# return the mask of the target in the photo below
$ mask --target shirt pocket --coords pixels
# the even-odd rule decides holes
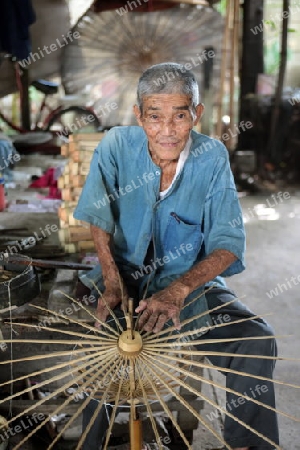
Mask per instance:
[[[184,221],[174,213],[171,213],[169,218],[164,236],[163,242],[163,246],[164,252],[176,252],[178,255],[178,251],[185,259],[191,260],[196,258],[200,251],[203,240],[203,234],[201,231],[201,224],[190,224]]]

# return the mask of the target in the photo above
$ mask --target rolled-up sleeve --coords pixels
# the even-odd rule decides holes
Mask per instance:
[[[105,136],[96,149],[91,162],[89,172],[76,208],[73,215],[77,219],[82,220],[100,228],[109,233],[113,233],[115,229],[115,222],[113,212],[112,204],[117,197],[116,176],[116,166],[113,155],[113,136]]]
[[[203,233],[204,231],[205,252],[207,256],[215,250],[220,249],[228,250],[236,256],[237,260],[233,263],[220,275],[224,277],[230,276],[242,272],[245,268],[244,260],[245,248],[245,234],[242,213],[228,159],[221,157],[218,161],[211,185],[211,188],[206,198],[205,207]]]

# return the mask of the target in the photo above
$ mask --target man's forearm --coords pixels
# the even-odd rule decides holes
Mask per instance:
[[[127,303],[128,297],[126,288],[119,273],[118,267],[115,262],[112,247],[112,235],[95,226],[91,225],[91,233],[94,241],[102,271],[103,280],[105,288],[104,292],[99,296],[96,315],[98,319],[95,324],[96,327],[100,327],[102,322],[105,322],[111,311],[122,302],[123,308],[127,308]]]
[[[186,289],[187,296],[199,287],[212,280],[219,275],[231,265],[237,258],[234,254],[226,250],[220,249],[216,250],[175,281],[173,283],[183,287],[185,286],[188,290]]]
[[[112,236],[108,233],[101,229],[93,225],[90,226],[92,236],[93,238],[102,272],[104,283],[106,287],[108,282],[111,284],[118,283],[119,285],[119,272],[114,260],[112,249]]]

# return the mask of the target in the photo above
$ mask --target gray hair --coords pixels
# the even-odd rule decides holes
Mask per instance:
[[[175,94],[175,93],[187,95],[191,98],[194,109],[199,103],[199,87],[194,75],[191,71],[185,69],[184,65],[171,62],[167,62],[154,65],[146,70],[139,79],[137,91],[137,100],[141,113],[142,109],[143,97],[159,93],[166,94]]]

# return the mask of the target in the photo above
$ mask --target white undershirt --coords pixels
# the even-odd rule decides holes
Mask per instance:
[[[181,152],[178,161],[175,174],[172,181],[171,185],[165,190],[160,192],[160,199],[163,199],[171,189],[179,173],[183,167],[189,155],[190,149],[192,144],[192,140],[190,136],[184,148]]]

